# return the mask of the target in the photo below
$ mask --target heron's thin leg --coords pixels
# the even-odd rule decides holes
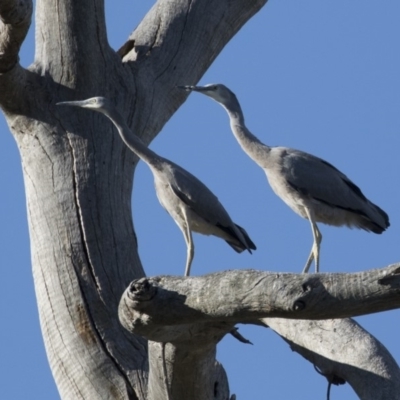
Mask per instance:
[[[314,255],[313,248],[312,248],[307,260],[307,261],[303,270],[302,273],[307,273],[314,258]]]
[[[310,222],[314,240],[313,245],[305,266],[302,273],[307,273],[313,260],[315,264],[315,272],[318,273],[319,271],[319,254],[320,244],[322,240],[322,235],[318,228],[317,224],[316,224],[313,213],[309,209],[305,207],[306,214]]]
[[[315,258],[315,270],[317,274],[319,272],[319,268],[320,250],[320,246],[322,239],[322,235],[316,223],[314,223],[315,231],[315,232],[317,236],[317,255]]]
[[[186,242],[187,248],[187,258],[186,263],[185,272],[184,276],[189,276],[190,274],[190,269],[194,254],[194,245],[191,232],[189,219],[187,215],[187,213],[185,209],[182,210],[185,222],[185,226],[181,227]]]

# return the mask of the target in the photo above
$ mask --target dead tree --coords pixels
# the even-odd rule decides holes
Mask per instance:
[[[54,104],[59,101],[82,99],[101,94],[114,101],[134,132],[148,143],[159,133],[165,123],[185,100],[186,94],[174,89],[177,84],[197,82],[232,36],[265,4],[267,0],[190,0],[159,0],[123,46],[117,52],[108,45],[103,0],[42,0],[36,4],[36,60],[27,70],[18,63],[18,52],[31,24],[32,0],[3,0],[0,5],[0,104],[21,153],[26,192],[34,278],[42,331],[51,368],[62,399],[228,399],[229,395],[227,379],[222,367],[215,359],[215,344],[240,321],[227,318],[188,322],[190,336],[179,336],[186,326],[160,330],[148,345],[145,338],[122,328],[118,318],[118,308],[122,294],[132,281],[145,275],[138,256],[130,201],[133,177],[138,160],[123,144],[100,115],[89,115],[82,110],[59,110]],[[367,379],[358,371],[370,357],[364,357],[348,375],[339,373],[341,360],[332,359],[330,351],[336,339],[326,336],[321,349],[322,325],[360,341],[370,340],[367,355],[379,361],[380,370],[374,369],[366,376],[386,385],[383,397],[374,392],[362,393],[353,385],[363,399],[395,398],[399,384],[399,369],[388,353],[350,320],[328,321],[289,321],[290,315],[259,320],[270,314],[259,314],[251,323],[266,323],[288,341],[292,347],[314,363],[332,380],[336,376],[347,380],[353,372],[358,378]],[[305,331],[303,335],[293,335],[293,329]],[[398,290],[395,277],[390,290]],[[129,319],[123,318],[124,323],[129,329]]]

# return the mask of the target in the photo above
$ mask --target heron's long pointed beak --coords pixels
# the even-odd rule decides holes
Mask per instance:
[[[187,91],[192,91],[194,87],[195,86],[185,85],[180,85],[176,86],[177,88]]]
[[[85,100],[80,100],[82,101],[68,101],[60,102],[56,103],[57,106],[61,105],[74,106],[82,107],[86,102]]]
[[[187,85],[183,85],[185,86],[177,86],[177,88],[187,91],[196,91],[200,92],[206,90],[206,88],[205,87],[195,86]]]

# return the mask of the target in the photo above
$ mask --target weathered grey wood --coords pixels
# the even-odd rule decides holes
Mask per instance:
[[[149,342],[149,361],[150,367],[148,400],[167,399],[181,400],[190,399],[203,400],[212,399],[228,399],[229,389],[226,375],[220,364],[215,361],[217,342],[226,334],[226,324],[222,324],[219,328],[205,324],[199,329],[195,329],[189,339],[175,343],[165,343]]]
[[[20,149],[26,190],[34,280],[43,335],[51,367],[62,399],[144,399],[147,395],[168,397],[157,379],[163,375],[160,345],[151,343],[148,355],[147,342],[122,328],[117,318],[117,308],[122,293],[131,281],[144,275],[137,252],[137,244],[132,224],[130,200],[133,175],[137,160],[122,144],[115,132],[100,116],[90,116],[76,110],[59,110],[54,105],[57,101],[86,98],[95,95],[105,95],[115,102],[135,133],[149,143],[185,99],[186,94],[174,89],[176,84],[196,83],[224,46],[246,21],[265,4],[267,0],[223,0],[210,2],[205,0],[159,0],[117,54],[107,44],[103,0],[42,0],[37,2],[36,19],[36,60],[28,70],[18,65],[18,52],[30,23],[32,2],[28,0],[2,0],[0,6],[0,105]],[[176,396],[186,396],[183,387],[191,379],[191,388],[219,381],[217,399],[227,399],[229,391],[223,368],[214,361],[215,340],[219,339],[226,328],[217,322],[203,324],[203,332],[220,332],[190,363],[202,366],[205,375],[196,381],[192,373],[185,382],[172,380],[171,388]],[[178,374],[184,349],[182,341],[166,347],[166,359],[173,367],[166,374]],[[309,324],[306,336],[314,338],[306,343],[309,349],[316,348],[321,325]],[[294,321],[288,321],[276,330],[284,337],[289,337]],[[327,355],[332,348],[332,341],[323,344]],[[293,336],[292,343],[303,343],[303,338]],[[232,324],[225,322],[227,332]],[[354,340],[350,335],[342,341]],[[149,359],[152,374],[149,378]]]
[[[196,278],[188,277],[163,276],[152,278],[143,278],[132,282],[122,296],[119,308],[120,322],[133,333],[137,333],[149,339],[159,341],[163,340],[173,341],[182,335],[186,335],[188,330],[187,324],[229,322],[233,323],[254,321],[261,318],[317,319],[342,318],[395,309],[400,307],[400,263],[384,268],[349,274],[286,274],[248,270],[235,270],[215,273]]]
[[[159,342],[166,340],[173,343],[173,350],[194,346],[198,352],[188,352],[199,363],[208,361],[207,353],[209,342],[202,340],[198,332],[208,331],[209,338],[215,337],[215,344],[221,338],[211,330],[218,328],[227,333],[235,323],[260,323],[255,319],[267,316],[262,321],[285,339],[293,349],[319,368],[331,383],[340,380],[350,384],[361,399],[398,399],[400,395],[400,368],[383,345],[351,319],[322,319],[361,314],[396,308],[400,306],[400,264],[386,268],[353,274],[316,274],[312,275],[280,274],[249,270],[228,271],[196,278],[185,278],[164,276],[134,281],[124,293],[119,308],[120,321],[129,331]],[[184,388],[195,388],[191,372],[188,370]],[[167,359],[173,366],[174,354],[172,350]],[[177,399],[186,398],[180,392]],[[226,323],[231,320],[232,325],[217,325]],[[291,321],[287,318],[300,319]],[[279,316],[286,318],[273,318]]]
[[[11,0],[2,0],[0,3],[0,73],[4,73],[10,70],[18,61],[18,55],[20,47],[21,46],[30,26],[33,6],[31,0],[23,0],[19,1]]]
[[[292,349],[314,364],[329,381],[335,380],[339,377],[348,383],[354,390],[361,400],[373,400],[400,399],[400,368],[388,351],[379,341],[367,332],[352,319],[340,319],[313,321],[303,320],[291,320],[276,318],[266,318],[262,320],[289,343]],[[332,389],[331,398],[335,398],[334,389]]]
[[[131,68],[135,77],[136,104],[140,104],[140,113],[135,113],[133,123],[133,130],[147,143],[159,132],[162,127],[187,97],[187,93],[175,89],[176,85],[182,84],[186,79],[188,83],[198,81],[227,43],[248,20],[266,4],[268,0],[223,0],[216,2],[201,0],[190,1],[186,0],[176,0],[172,1],[157,1],[150,11],[131,35],[119,53],[126,65]]]
[[[103,119],[74,110],[61,110],[54,107],[57,101],[82,98],[102,94],[114,100],[134,131],[149,143],[185,99],[185,94],[173,89],[180,79],[194,83],[204,72],[223,47],[244,23],[265,4],[266,0],[248,2],[243,0],[208,2],[203,0],[187,1],[159,1],[133,35],[141,38],[123,60],[109,47],[106,35],[103,0],[71,0],[37,2],[35,63],[26,71],[17,62],[17,54],[29,24],[31,1],[2,1],[0,13],[9,25],[1,24],[1,50],[5,52],[0,59],[0,104],[20,150],[26,191],[34,280],[44,340],[51,367],[62,399],[146,398],[148,378],[148,354],[146,340],[131,335],[121,327],[117,317],[117,309],[120,296],[131,280],[144,275],[137,251],[137,244],[133,228],[131,204],[132,179],[137,160]],[[149,42],[146,53],[134,60],[129,57]],[[194,65],[192,60],[203,60]]]

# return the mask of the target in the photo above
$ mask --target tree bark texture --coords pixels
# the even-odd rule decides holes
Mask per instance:
[[[131,198],[133,174],[138,160],[124,145],[113,128],[99,115],[89,115],[83,111],[57,108],[55,102],[103,95],[114,101],[134,132],[149,143],[186,98],[186,94],[174,88],[178,83],[196,83],[224,46],[243,24],[265,4],[266,0],[243,1],[165,0],[158,1],[132,35],[119,53],[110,48],[107,39],[103,0],[69,0],[39,0],[36,4],[36,43],[35,62],[26,70],[18,64],[18,52],[30,24],[32,0],[6,0],[0,4],[0,103],[21,154],[27,202],[33,271],[42,331],[49,360],[61,397],[65,399],[144,399],[147,394],[148,370],[148,347],[143,338],[129,334],[119,323],[117,313],[120,296],[131,281],[144,275],[137,251],[137,244],[132,222]]]
[[[352,319],[332,319],[315,321],[305,320],[291,320],[276,318],[266,318],[262,320],[289,343],[293,351],[297,352],[312,363],[318,371],[326,377],[328,381],[335,384],[348,383],[353,389],[360,399],[369,400],[399,399],[400,390],[400,369],[396,362],[384,346]]]
[[[342,318],[395,309],[400,307],[400,264],[395,264],[385,268],[350,274],[297,274],[264,272],[253,270],[231,270],[194,278],[163,276],[152,278],[143,278],[131,283],[122,297],[119,309],[121,322],[130,320],[129,327],[135,329],[137,325],[140,334],[154,340],[161,340],[165,334],[158,335],[157,329],[167,326],[197,323],[220,322],[243,323],[255,321],[261,318],[318,319]],[[174,340],[173,335],[167,340]]]
[[[127,330],[157,342],[168,341],[175,348],[194,347],[189,354],[199,363],[208,360],[206,352],[211,342],[216,345],[224,333],[230,332],[234,323],[250,323],[259,324],[260,319],[288,342],[292,349],[307,359],[332,383],[349,383],[361,399],[397,399],[400,389],[400,370],[396,362],[383,345],[351,319],[332,319],[398,308],[400,288],[399,264],[382,269],[352,274],[323,274],[307,275],[270,273],[251,270],[227,271],[196,278],[186,278],[165,276],[147,279],[143,278],[131,283],[122,297],[119,308],[120,320]],[[187,371],[186,385],[190,385],[191,371]],[[175,359],[171,354],[166,354],[166,360]]]
[[[315,294],[350,303],[353,296],[367,296],[370,306],[376,311],[398,287],[395,267],[351,278],[360,283],[368,280],[380,293],[345,290],[346,278],[335,277],[336,285],[325,278],[309,276],[295,277],[291,287],[298,302],[286,303],[286,310],[271,317],[256,308],[265,301],[265,294],[245,310],[246,318],[228,315],[225,302],[225,314],[204,318],[211,311],[197,310],[194,319],[177,326],[165,320],[159,325],[145,324],[140,328],[151,329],[151,334],[139,330],[140,334],[154,340],[149,342],[133,332],[131,314],[122,317],[127,330],[118,321],[118,308],[121,296],[132,281],[143,277],[132,220],[131,199],[133,174],[138,160],[123,144],[112,125],[98,114],[76,109],[55,107],[58,101],[83,99],[98,95],[109,97],[126,119],[133,132],[149,143],[183,102],[187,95],[174,87],[180,84],[195,84],[234,34],[265,4],[267,0],[159,0],[117,52],[108,45],[103,0],[38,0],[36,4],[36,50],[34,63],[26,70],[18,64],[18,52],[29,27],[33,8],[30,0],[3,0],[0,5],[0,104],[21,154],[26,192],[34,279],[42,330],[50,365],[62,399],[228,399],[230,392],[223,367],[215,359],[215,349],[219,340],[234,327],[235,322],[260,323],[260,318],[289,342],[292,348],[316,365],[329,378],[337,376],[350,382],[361,398],[370,399],[365,390],[380,387],[388,399],[398,388],[398,367],[383,347],[351,320],[310,321],[279,319],[294,313],[304,315],[318,305]],[[333,354],[336,344],[334,332],[341,332],[356,343],[367,343],[361,364]],[[174,280],[175,290],[196,285],[199,291],[185,294],[189,296],[217,290],[205,278]],[[262,288],[269,281],[254,274],[247,283]],[[193,311],[193,303],[183,303],[182,316]],[[275,285],[285,283],[285,275],[275,273]],[[240,294],[241,286],[232,284],[227,292]],[[374,365],[372,370],[359,371],[363,362]],[[354,315],[342,309],[340,316]],[[391,307],[398,307],[396,299]]]

